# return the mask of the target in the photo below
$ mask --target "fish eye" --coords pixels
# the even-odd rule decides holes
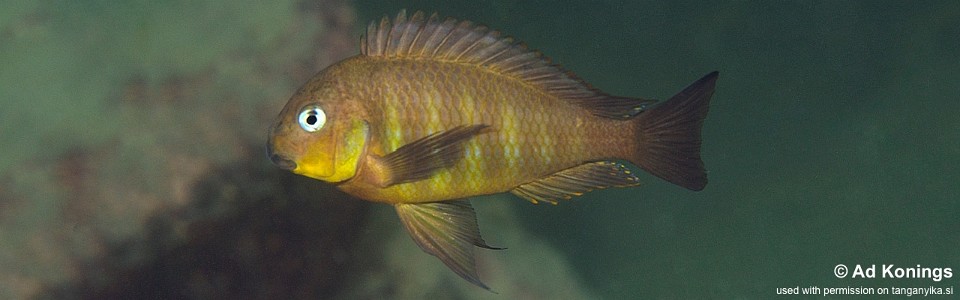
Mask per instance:
[[[324,125],[326,121],[326,116],[324,111],[317,105],[308,106],[301,111],[298,117],[299,124],[301,128],[308,132],[314,132],[320,130]]]

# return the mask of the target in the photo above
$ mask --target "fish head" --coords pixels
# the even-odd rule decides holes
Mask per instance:
[[[292,97],[283,109],[269,131],[267,146],[267,155],[274,164],[297,174],[332,183],[342,182],[351,178],[356,174],[359,165],[365,154],[370,134],[369,123],[362,118],[354,101],[346,101],[333,85],[315,81],[306,85]]]

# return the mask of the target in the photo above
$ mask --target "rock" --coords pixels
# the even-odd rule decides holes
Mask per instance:
[[[266,163],[258,155],[227,166],[213,168],[194,183],[188,204],[181,207],[162,209],[147,218],[145,235],[108,244],[97,258],[79,263],[77,278],[64,285],[48,287],[43,296],[52,298],[123,299],[143,298],[150,299],[315,299],[338,293],[347,278],[341,276],[351,262],[354,241],[366,218],[367,205],[328,185],[281,171]]]
[[[279,290],[292,296],[326,294],[337,286],[323,270],[342,267],[349,257],[327,245],[351,232],[347,229],[330,230],[331,237],[317,232],[343,221],[362,222],[363,211],[350,200],[342,209],[305,201],[326,198],[314,195],[300,199],[286,199],[310,181],[272,168],[262,151],[268,125],[296,87],[320,69],[355,52],[356,45],[345,46],[344,40],[354,40],[352,8],[343,1],[237,1],[226,4],[165,2],[134,0],[105,7],[76,3],[11,5],[9,17],[0,22],[0,40],[6,60],[0,97],[9,100],[0,119],[0,139],[12,146],[0,151],[0,299],[25,299],[41,294],[68,297],[127,295],[201,295],[220,288],[269,294]],[[311,285],[299,295],[286,288]]]

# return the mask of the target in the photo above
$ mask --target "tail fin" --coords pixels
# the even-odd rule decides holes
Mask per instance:
[[[632,161],[648,172],[672,183],[694,191],[702,190],[707,183],[706,170],[700,157],[701,139],[701,129],[708,110],[709,102],[713,94],[718,72],[715,71],[704,76],[665,102],[639,114],[636,118],[639,149]]]

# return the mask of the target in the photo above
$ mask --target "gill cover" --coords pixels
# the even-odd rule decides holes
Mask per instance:
[[[294,173],[333,183],[344,181],[353,177],[356,173],[360,159],[364,155],[369,135],[369,124],[362,120],[356,119],[346,122],[334,122],[332,127],[317,133],[322,135],[317,138],[297,164],[297,168],[293,170]]]

